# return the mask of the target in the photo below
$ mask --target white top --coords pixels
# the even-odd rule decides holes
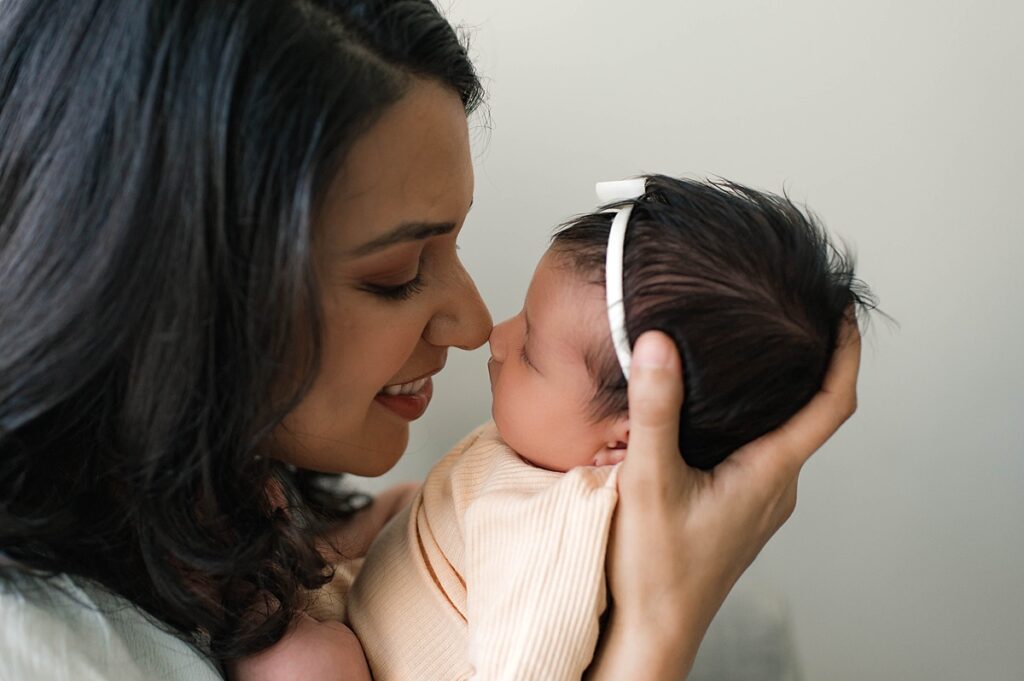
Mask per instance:
[[[212,662],[187,643],[159,626],[153,619],[125,600],[94,584],[62,576],[49,581],[25,581],[26,587],[16,589],[0,581],[0,681],[223,681],[223,677]]]

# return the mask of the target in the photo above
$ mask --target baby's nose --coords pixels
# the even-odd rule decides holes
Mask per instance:
[[[506,353],[508,331],[510,319],[494,326],[491,331],[488,341],[490,351],[492,359],[499,363],[504,362]]]

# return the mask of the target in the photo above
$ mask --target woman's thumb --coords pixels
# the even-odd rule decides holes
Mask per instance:
[[[632,470],[632,475],[643,477],[656,477],[668,465],[678,466],[680,456],[678,448],[679,420],[683,397],[683,381],[680,358],[673,341],[663,332],[651,331],[642,335],[634,344],[628,389],[630,430],[627,457],[624,465]]]

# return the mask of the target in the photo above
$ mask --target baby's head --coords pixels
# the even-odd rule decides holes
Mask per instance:
[[[730,183],[704,182],[649,176],[644,195],[635,201],[625,238],[623,280],[626,325],[630,346],[646,330],[661,330],[674,339],[683,363],[685,397],[681,415],[680,448],[689,465],[709,469],[738,447],[782,424],[817,393],[834,348],[842,319],[849,308],[871,308],[871,294],[854,276],[852,259],[832,244],[821,227],[787,199]],[[505,441],[528,461],[552,470],[620,461],[629,432],[627,386],[612,343],[605,296],[605,258],[613,212],[593,212],[564,224],[536,269],[522,312],[496,327],[491,335],[493,416]]]

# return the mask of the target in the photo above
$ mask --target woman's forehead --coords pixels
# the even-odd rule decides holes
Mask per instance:
[[[403,225],[461,223],[472,202],[474,181],[467,122],[461,101],[455,92],[431,81],[417,80],[401,100],[388,109],[370,129],[354,143],[339,171],[329,186],[319,211],[318,220],[329,232],[333,251],[351,251]]]

